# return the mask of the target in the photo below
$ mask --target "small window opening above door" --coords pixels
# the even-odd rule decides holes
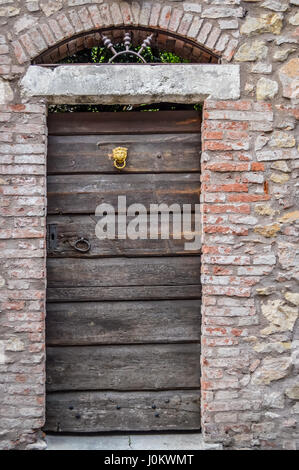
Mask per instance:
[[[201,111],[202,107],[201,103],[196,104],[180,103],[176,103],[160,102],[162,103],[130,105],[123,104],[107,105],[79,104],[73,105],[67,104],[49,105],[49,113],[62,112],[130,112],[135,111],[146,112],[190,110]],[[59,61],[59,64],[85,64],[90,63],[97,64],[101,64],[109,62],[113,55],[120,54],[117,58],[117,63],[137,63],[142,61],[138,56],[130,54],[130,50],[126,55],[121,55],[126,46],[124,42],[119,42],[113,45],[113,53],[107,46],[96,46],[79,51],[72,55],[66,57]],[[191,61],[172,52],[160,49],[152,45],[148,45],[143,48],[142,52],[142,56],[146,62],[165,64],[170,64],[189,63]],[[130,46],[133,53],[140,55],[140,46]]]

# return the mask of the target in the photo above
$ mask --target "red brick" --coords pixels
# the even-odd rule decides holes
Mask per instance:
[[[181,19],[183,15],[183,11],[175,8],[172,12],[168,28],[170,30],[174,32],[176,32],[179,26],[180,22]]]
[[[216,172],[222,172],[249,171],[250,167],[250,165],[245,163],[213,163],[209,164],[205,164],[203,169],[205,169]]]
[[[164,29],[166,29],[168,26],[170,19],[172,11],[172,7],[170,6],[164,6],[162,9],[159,21],[159,26]]]
[[[242,149],[246,150],[249,148],[249,144],[248,140],[243,140],[238,142],[222,141],[204,141],[203,148],[203,150],[221,151],[236,150],[242,150]]]
[[[237,345],[238,343],[238,341],[234,338],[213,337],[212,337],[204,337],[202,341],[204,345],[208,346],[209,347],[231,346]]]
[[[224,246],[213,246],[203,245],[202,250],[203,253],[210,254],[230,254],[232,250],[232,248],[228,246],[222,245]]]
[[[240,266],[245,265],[250,265],[251,263],[250,257],[242,255],[238,256],[212,256],[204,255],[202,261],[205,263],[210,264],[231,265],[236,265]]]
[[[231,234],[241,236],[247,236],[248,234],[248,230],[249,229],[236,227],[234,228],[231,226],[218,226],[214,225],[210,226],[209,225],[205,225],[203,229],[205,234],[206,233],[212,234],[214,233],[227,234]]]
[[[270,195],[264,194],[240,194],[236,195],[228,195],[228,202],[250,202],[265,201],[270,199]]]
[[[273,111],[258,112],[260,111],[251,111],[229,110],[208,110],[210,111],[205,110],[203,114],[205,119],[217,120],[242,121],[273,121]]]
[[[28,53],[31,58],[33,58],[36,54],[37,56],[38,51],[36,47],[33,43],[29,35],[30,34],[22,34],[24,35],[20,36],[20,39]]]
[[[251,165],[251,170],[254,171],[264,171],[265,169],[264,165],[263,163],[253,162]]]
[[[203,216],[203,220],[204,224],[221,224],[225,222],[228,222],[228,215],[216,215],[204,214]]]
[[[84,31],[93,29],[93,25],[91,17],[87,8],[85,7],[84,7],[79,10],[78,11],[78,15],[84,27]]]
[[[103,20],[103,26],[111,26],[113,23],[110,13],[109,6],[108,4],[102,4],[104,5],[99,5],[99,8],[101,16]]]
[[[13,104],[9,105],[0,105],[0,110],[5,108],[6,110],[14,112],[36,113],[44,114],[46,111],[46,107],[45,105],[35,104]]]
[[[234,110],[251,110],[252,108],[252,102],[250,101],[245,100],[233,101],[220,101],[206,100],[205,102],[204,109],[214,109],[227,110],[225,109]]]
[[[203,286],[203,294],[206,295],[219,295],[243,297],[250,297],[251,293],[251,289],[246,287],[247,288],[236,287],[214,286],[209,286],[205,285],[207,286]]]
[[[284,112],[291,114],[298,120],[299,120],[299,109],[297,105],[296,104],[292,105],[291,105],[278,104],[274,106],[281,111]]]
[[[227,329],[225,328],[217,328],[205,327],[204,329],[204,333],[208,334],[210,336],[219,336],[227,335]]]
[[[249,214],[251,210],[250,205],[246,204],[240,205],[228,205],[224,204],[220,205],[211,204],[211,205],[204,204],[203,207],[203,212],[206,213],[224,213],[222,212],[229,213],[236,213]]]
[[[272,111],[272,104],[268,102],[266,102],[258,101],[253,104],[253,109],[256,111]]]
[[[68,13],[71,22],[76,31],[76,32],[80,32],[84,29],[79,17],[79,16],[76,10],[70,10]],[[99,11],[96,5],[89,7],[89,11],[92,12],[91,16],[95,27],[100,27],[101,25],[101,21],[97,24],[98,19],[100,18]]]
[[[209,306],[204,308],[204,314],[210,316],[222,317],[223,316],[232,317],[247,316],[251,316],[255,313],[253,308],[251,307],[228,307],[230,306],[222,307]]]
[[[110,5],[110,10],[112,19],[115,26],[120,25],[122,25],[124,22],[122,14],[119,7],[118,3],[114,2]]]
[[[232,269],[228,268],[226,268],[218,266],[208,266],[208,267],[207,271],[210,271],[210,268],[212,268],[211,270],[213,275],[230,275],[233,273]],[[208,274],[211,272],[208,272],[206,273]]]
[[[151,15],[149,21],[149,25],[152,26],[157,26],[161,10],[161,6],[160,3],[156,3],[152,6]]]
[[[122,2],[120,5],[120,7],[122,14],[124,24],[127,25],[133,24],[133,18],[130,6],[129,5],[127,2]]]
[[[249,128],[249,123],[245,121],[214,121],[204,120],[203,125],[204,129],[215,130],[219,130],[217,131],[224,130],[248,130]]]
[[[249,161],[253,158],[252,157],[250,154],[246,153],[247,154],[243,153],[238,153],[238,155],[237,156],[240,161]]]
[[[39,52],[39,53],[46,49],[47,49],[47,45],[43,37],[40,32],[36,29],[31,29],[29,35],[30,33],[30,37],[33,43],[36,47]]]
[[[205,44],[205,43],[210,32],[212,28],[212,24],[208,22],[205,22],[201,28],[199,34],[197,38],[197,42],[198,42],[201,44]]]
[[[214,49],[216,53],[220,53],[224,50],[227,45],[229,41],[230,37],[228,34],[221,34],[220,38],[219,38],[217,43]]]
[[[185,36],[187,33],[189,29],[192,22],[193,16],[192,14],[186,13],[182,18],[178,29],[178,33]]]
[[[248,287],[256,284],[260,279],[259,277],[255,277],[235,276],[223,276],[216,275],[218,276],[208,275],[203,275],[202,278],[202,283],[207,285],[212,284],[210,285],[228,286],[226,285],[239,286],[246,286]]]
[[[237,49],[238,44],[238,40],[236,39],[231,39],[229,42],[223,55],[224,58],[229,62],[231,61]]]
[[[22,64],[28,61],[29,59],[19,41],[14,41],[13,40],[12,45],[14,49],[14,52],[19,63]]]
[[[53,19],[49,19],[48,22],[51,29],[54,34],[55,37],[57,41],[64,39],[64,35],[57,21]]]
[[[215,193],[217,194],[209,193],[204,193],[203,196],[204,202],[211,203],[222,203],[226,201],[226,196],[225,194]]]
[[[212,50],[213,50],[214,47],[221,33],[221,29],[217,27],[214,27],[210,33],[207,41],[206,42],[206,47]]]
[[[225,184],[215,185],[217,184],[211,185],[203,185],[203,191],[212,192],[248,192],[248,184],[232,183],[230,184]]]
[[[41,25],[39,25],[39,26],[42,33],[48,45],[51,46],[55,44],[56,42],[56,41],[52,32],[48,25],[45,23]]]
[[[202,135],[203,140],[220,140],[222,139],[224,135],[222,131],[204,131]]]
[[[203,377],[209,379],[222,378],[224,374],[222,369],[208,368],[204,368]]]
[[[217,381],[217,380],[207,382],[202,380],[201,383],[203,389],[206,390],[217,390],[233,388],[239,388],[239,386],[238,379],[234,378],[232,379],[222,379]]]
[[[230,131],[225,133],[226,138],[234,140],[247,139],[248,139],[248,134],[247,132],[235,131]]]
[[[187,36],[190,38],[194,39],[198,36],[199,32],[204,20],[198,17],[199,16],[194,16],[193,21],[189,29]],[[170,25],[169,26],[171,30],[171,19],[170,21]]]

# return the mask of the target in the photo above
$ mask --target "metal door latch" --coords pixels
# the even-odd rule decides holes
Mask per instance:
[[[76,250],[80,252],[85,253],[89,251],[91,247],[91,244],[88,239],[84,238],[85,237],[80,237],[79,239],[74,242],[73,247]],[[80,244],[85,245],[84,247],[78,245]]]
[[[47,238],[48,244],[48,250],[51,251],[55,251],[57,247],[57,225],[55,224],[49,224],[48,227],[48,240]]]

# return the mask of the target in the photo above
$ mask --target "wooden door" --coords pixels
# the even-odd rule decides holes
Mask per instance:
[[[200,252],[184,251],[185,240],[99,240],[95,235],[95,207],[103,202],[117,206],[117,196],[126,195],[127,205],[138,202],[148,207],[152,203],[198,204],[200,184],[200,118],[196,111],[175,111],[171,112],[51,114],[49,118],[48,179],[48,251],[47,274],[48,278],[46,330],[47,334],[47,405],[45,430],[57,432],[155,431],[168,430],[199,430],[200,424]],[[108,156],[116,146],[128,147],[128,164],[123,172],[116,170]],[[90,251],[83,253],[74,250],[74,242],[81,237],[88,239],[91,245]]]

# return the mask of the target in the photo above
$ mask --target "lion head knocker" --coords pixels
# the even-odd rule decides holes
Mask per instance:
[[[126,166],[128,153],[128,149],[124,147],[118,147],[114,149],[112,155],[109,155],[109,158],[112,158],[114,161],[114,167],[119,170],[121,170],[125,168]]]

